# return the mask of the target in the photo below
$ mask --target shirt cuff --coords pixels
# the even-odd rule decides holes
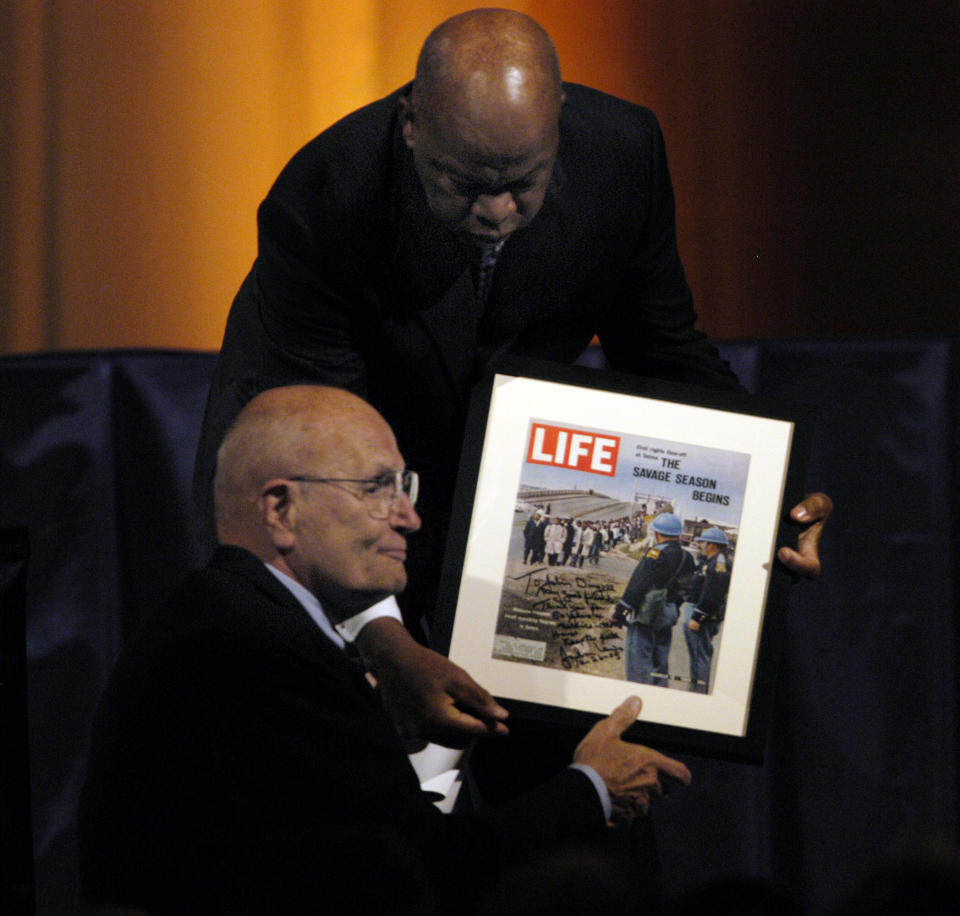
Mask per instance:
[[[382,617],[390,617],[402,623],[401,612],[394,596],[389,596],[361,612],[337,624],[335,628],[345,641],[353,642],[367,623]]]
[[[604,815],[605,822],[609,823],[612,813],[612,805],[608,789],[596,770],[590,765],[579,763],[572,763],[569,767],[583,773],[590,779],[595,788],[602,806]]]

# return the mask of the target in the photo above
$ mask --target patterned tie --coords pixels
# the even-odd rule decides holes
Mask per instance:
[[[485,308],[492,283],[493,275],[497,260],[505,242],[505,238],[500,241],[483,246],[476,282],[476,292],[477,300],[481,310]]]

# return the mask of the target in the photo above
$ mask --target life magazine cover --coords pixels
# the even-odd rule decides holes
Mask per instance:
[[[494,659],[645,683],[670,689],[709,693],[722,642],[727,592],[733,567],[750,460],[750,454],[599,429],[565,427],[547,419],[530,420],[521,468],[492,651]]]

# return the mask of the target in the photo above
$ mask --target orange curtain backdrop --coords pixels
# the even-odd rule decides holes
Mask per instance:
[[[0,13],[3,59],[3,181],[0,287],[0,351],[121,346],[218,347],[230,301],[255,256],[255,210],[279,170],[300,145],[333,121],[412,77],[417,52],[427,32],[441,20],[475,4],[450,2],[395,3],[390,0],[97,0],[8,1]]]
[[[4,239],[4,296],[3,343],[6,349],[148,345],[212,348],[218,346],[228,303],[255,254],[255,208],[286,158],[318,129],[380,91],[379,4],[246,0],[223,2],[108,0],[40,4],[26,0],[11,4],[13,78],[8,84],[14,131],[8,140],[13,190],[13,233]]]
[[[255,254],[255,209],[278,171],[298,147],[331,121],[411,78],[418,48],[432,25],[474,3],[422,0],[6,0],[0,9],[0,352],[112,346],[218,347],[229,303]],[[799,0],[773,5],[745,0],[531,0],[504,5],[528,12],[544,24],[557,43],[565,76],[652,106],[664,127],[676,190],[681,250],[707,331],[718,337],[960,330],[960,265],[955,240],[960,205],[956,51],[960,34],[960,3],[893,0],[882,5]]]

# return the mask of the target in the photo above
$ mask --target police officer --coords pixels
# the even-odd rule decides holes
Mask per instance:
[[[726,551],[729,545],[726,533],[718,527],[709,527],[697,539],[703,553],[695,573],[683,587],[687,599],[681,608],[685,624],[684,633],[690,658],[690,691],[707,694],[713,651],[713,641],[724,615],[731,570],[731,563]]]
[[[694,558],[679,545],[683,522],[674,514],[667,512],[657,516],[651,524],[655,540],[635,569],[620,600],[613,610],[611,618],[616,625],[626,625],[625,654],[626,680],[669,687],[668,663],[673,627],[679,617],[680,581],[694,570]],[[650,593],[666,588],[662,610],[651,618],[644,604]]]

